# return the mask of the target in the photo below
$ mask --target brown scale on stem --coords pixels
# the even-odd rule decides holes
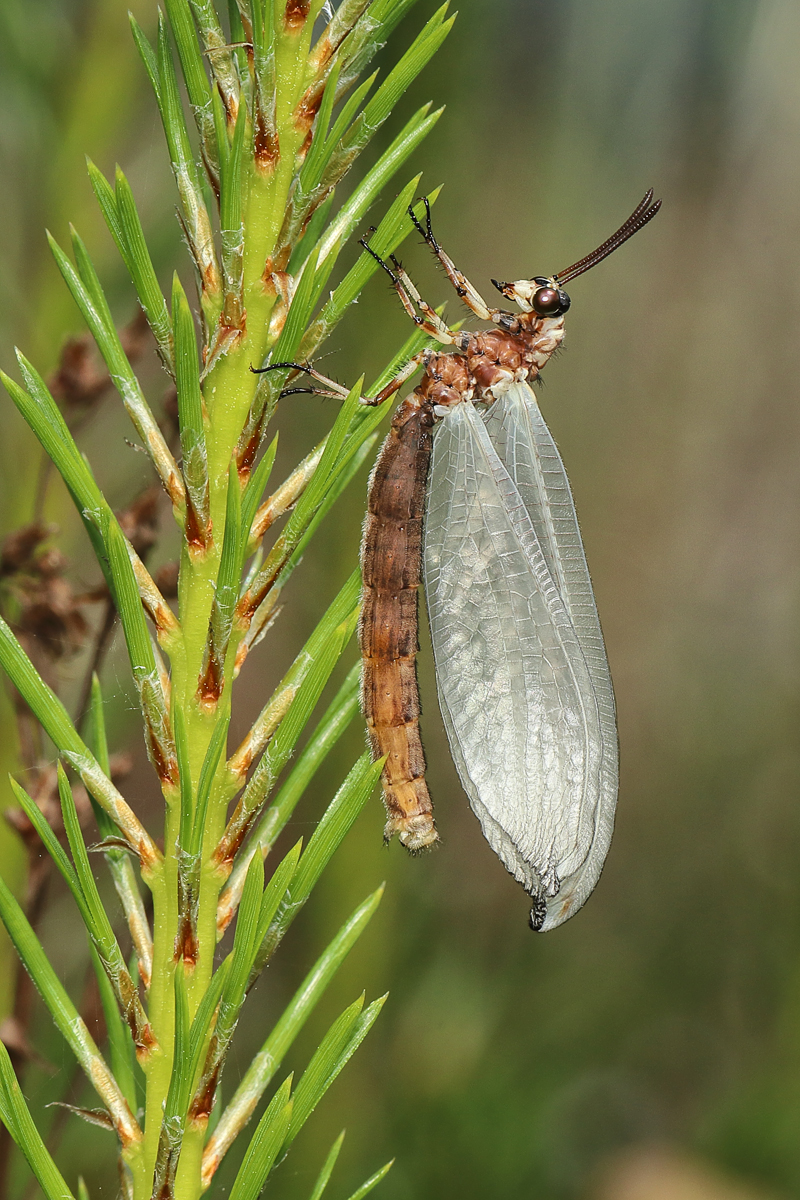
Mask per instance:
[[[191,911],[192,898],[179,877],[178,897],[180,918],[174,946],[174,962],[183,964],[184,969],[191,972],[195,968],[199,952],[199,947],[196,934],[196,914]]]
[[[269,174],[274,170],[280,155],[280,145],[278,135],[271,120],[266,119],[264,115],[259,109],[256,117],[254,139],[254,157],[257,168],[264,174]]]
[[[179,779],[176,759],[165,749],[165,740],[161,730],[156,728],[150,714],[145,712],[145,740],[150,760],[155,769],[161,786],[174,791],[179,785]]]
[[[309,0],[287,0],[284,15],[284,22],[285,28],[289,31],[297,31],[303,27],[309,15],[310,8],[310,4]]]
[[[625,223],[595,251],[557,275],[507,283],[492,281],[503,296],[516,302],[520,313],[490,307],[437,243],[432,231],[429,203],[424,227],[409,208],[412,221],[447,273],[453,287],[474,314],[496,327],[482,332],[452,331],[423,299],[395,257],[385,263],[363,239],[361,244],[388,274],[405,310],[420,329],[450,349],[443,351],[426,349],[412,359],[376,397],[363,402],[376,406],[392,396],[421,366],[423,379],[397,409],[368,484],[368,508],[361,548],[363,591],[359,633],[363,663],[362,704],[374,757],[386,759],[382,780],[387,816],[386,839],[396,834],[412,853],[438,841],[425,774],[426,765],[419,730],[420,707],[415,662],[418,646],[418,593],[421,571],[423,519],[434,423],[449,407],[465,401],[491,402],[515,381],[533,383],[564,337],[564,316],[571,302],[562,285],[593,267],[646,224],[661,208],[650,190]],[[336,395],[344,394],[341,387],[305,364],[294,364]]]
[[[211,530],[209,521],[203,520],[187,490],[184,530],[186,541],[190,548],[196,552],[204,552],[209,544]]]

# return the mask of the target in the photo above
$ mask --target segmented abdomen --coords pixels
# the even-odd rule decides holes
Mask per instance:
[[[362,704],[374,757],[387,756],[382,781],[388,818],[385,830],[387,840],[397,833],[402,843],[413,852],[437,841],[430,797],[425,780],[425,761],[418,724],[420,710],[415,661],[418,648],[418,592],[421,570],[422,527],[426,484],[430,461],[432,416],[429,406],[413,393],[398,407],[370,478],[361,556],[363,588],[359,636],[363,661]]]

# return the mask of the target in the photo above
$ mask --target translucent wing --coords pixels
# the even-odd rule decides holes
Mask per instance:
[[[425,580],[441,707],[457,769],[488,841],[512,874],[539,900],[533,905],[537,928],[553,928],[573,913],[591,892],[601,869],[611,831],[613,800],[608,804],[611,753],[606,744],[608,719],[601,711],[611,693],[598,694],[599,665],[590,666],[583,644],[597,660],[580,587],[571,586],[569,599],[585,628],[580,637],[557,581],[582,579],[566,547],[578,533],[572,508],[573,535],[568,536],[560,507],[556,517],[546,494],[524,500],[480,416],[468,402],[452,407],[435,434],[426,518]],[[527,397],[515,394],[496,431],[503,453],[525,435]],[[519,448],[510,458],[527,492],[529,480]],[[559,483],[572,503],[562,465]],[[555,483],[554,465],[548,456],[547,479]],[[531,434],[535,458],[541,436]],[[564,507],[558,490],[552,503]],[[583,574],[591,595],[584,559]]]
[[[563,462],[537,404],[534,392],[527,383],[515,384],[483,414],[483,420],[493,446],[519,491],[522,502],[530,518],[553,580],[565,604],[589,668],[604,724],[604,736],[611,741],[613,763],[617,760],[615,706],[605,649],[572,495]]]
[[[517,487],[556,586],[570,616],[590,674],[600,721],[601,744],[600,791],[597,801],[596,838],[580,883],[580,899],[577,895],[570,911],[576,911],[594,888],[610,844],[618,789],[618,742],[614,696],[606,652],[571,490],[562,459],[539,409],[535,394],[526,382],[513,386],[482,415],[490,440]]]

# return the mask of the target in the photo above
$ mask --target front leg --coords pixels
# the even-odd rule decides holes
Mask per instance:
[[[468,307],[479,319],[492,322],[504,329],[509,329],[509,319],[516,321],[515,317],[504,310],[489,307],[477,290],[443,250],[434,235],[432,229],[430,204],[427,197],[423,197],[426,213],[426,223],[423,227],[410,205],[408,212],[415,227],[439,260],[458,295]]]

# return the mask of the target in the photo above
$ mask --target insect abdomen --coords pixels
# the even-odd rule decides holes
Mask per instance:
[[[420,581],[423,508],[431,449],[431,415],[413,394],[398,407],[370,479],[367,512],[362,543],[363,596],[359,633],[363,663],[362,704],[374,757],[387,756],[382,781],[388,818],[385,830],[387,840],[397,833],[402,843],[414,852],[438,840],[425,778],[425,761],[418,724],[420,710],[415,661],[418,648],[417,595]]]

